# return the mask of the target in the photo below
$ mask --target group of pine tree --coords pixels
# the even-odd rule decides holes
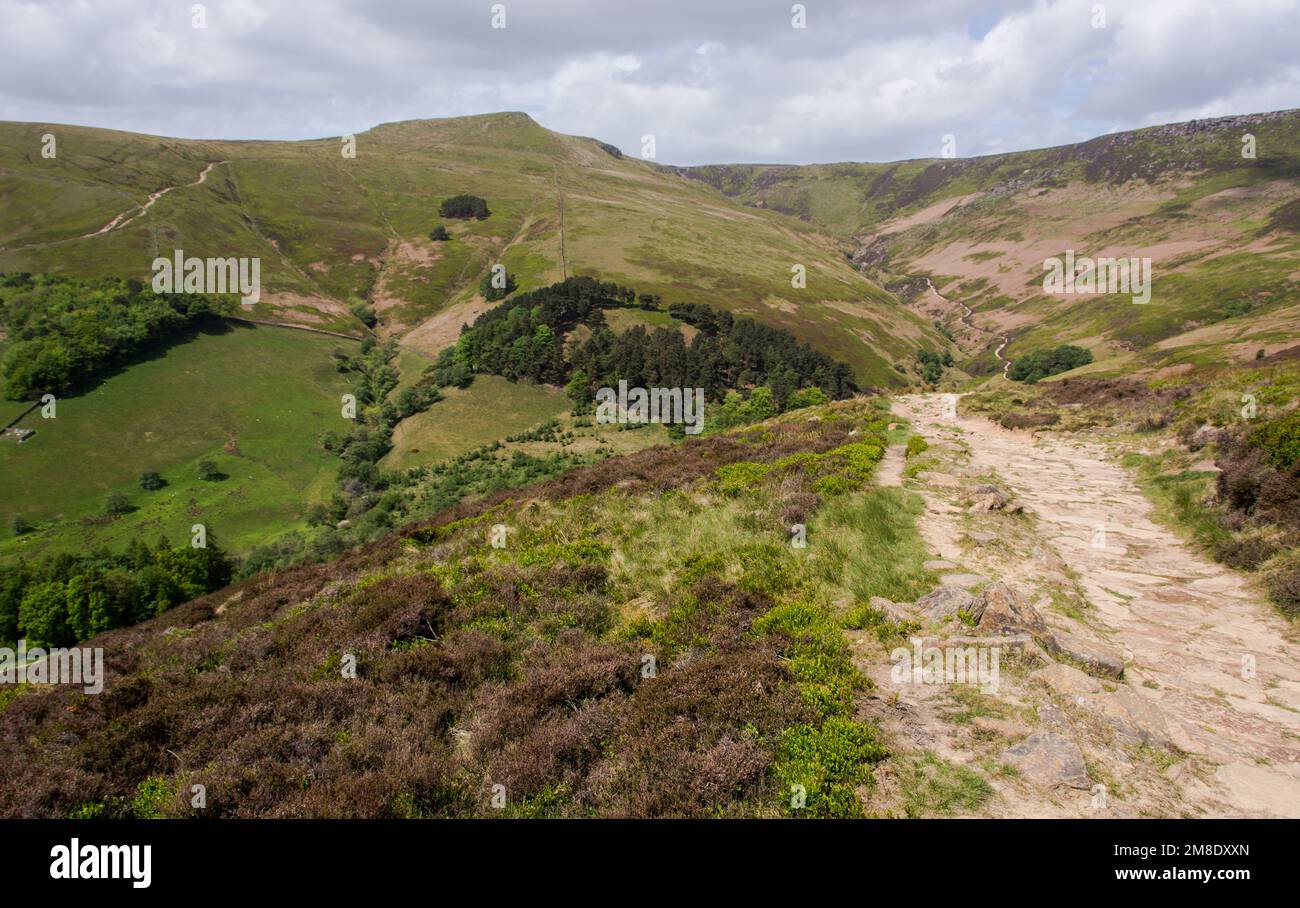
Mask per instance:
[[[512,297],[464,328],[457,343],[440,354],[433,372],[438,385],[467,386],[475,373],[498,374],[510,380],[566,385],[579,404],[588,404],[599,387],[616,387],[621,380],[633,387],[704,388],[706,400],[722,402],[730,392],[765,386],[779,409],[787,408],[793,395],[802,389],[817,388],[830,398],[841,399],[858,390],[850,368],[797,341],[790,333],[699,304],[677,303],[668,306],[668,315],[697,329],[689,343],[679,329],[634,327],[620,333],[610,330],[605,319],[605,310],[633,307],[660,311],[659,297],[588,277],[576,277]],[[585,340],[572,344],[565,340],[581,326],[590,331]]]

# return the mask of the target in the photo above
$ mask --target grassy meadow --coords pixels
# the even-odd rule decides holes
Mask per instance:
[[[151,543],[161,535],[174,542],[188,538],[193,523],[203,523],[230,549],[241,550],[300,522],[307,505],[330,492],[337,461],[317,447],[319,433],[341,426],[340,397],[348,388],[329,357],[332,350],[348,341],[291,329],[233,326],[224,331],[198,334],[107,378],[87,393],[58,401],[56,419],[42,419],[38,410],[21,423],[37,433],[25,443],[0,442],[0,472],[6,479],[0,494],[0,553],[29,555],[105,544],[115,548],[142,533]],[[104,516],[105,499],[110,492],[123,492],[136,510],[112,519]],[[156,470],[168,484],[159,491],[144,491],[137,482],[141,471]],[[215,460],[225,480],[200,481],[197,466],[202,459]],[[12,515],[23,515],[39,529],[15,539],[9,527]]]

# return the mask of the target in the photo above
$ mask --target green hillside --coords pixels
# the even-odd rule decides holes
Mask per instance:
[[[241,550],[302,522],[307,506],[330,493],[337,462],[316,444],[321,432],[341,425],[340,398],[350,387],[334,368],[329,352],[346,341],[297,330],[232,326],[222,331],[202,333],[114,374],[85,394],[59,400],[54,420],[31,414],[21,424],[37,433],[21,446],[7,439],[0,443],[0,471],[5,477],[3,503],[6,520],[0,531],[0,555],[39,556],[51,551],[84,550],[101,544],[117,550],[134,537],[167,538],[173,546],[188,539],[192,524],[203,523],[230,549]],[[105,499],[112,491],[126,495],[134,511],[115,517],[105,515]],[[157,491],[143,491],[137,480],[146,469],[159,472],[168,485]],[[197,464],[210,457],[226,477],[218,482],[199,479]],[[8,518],[20,514],[38,529],[15,539]]]
[[[504,114],[386,124],[356,136],[356,158],[343,158],[340,138],[300,142],[210,142],[167,139],[42,124],[0,123],[0,271],[54,272],[89,276],[148,277],[154,256],[182,247],[188,255],[261,257],[264,294],[252,315],[360,334],[363,328],[348,309],[360,301],[374,304],[381,334],[398,336],[411,348],[433,354],[454,340],[459,327],[484,308],[477,287],[492,265],[501,262],[524,290],[577,274],[628,284],[672,302],[704,302],[781,327],[852,365],[865,385],[898,383],[890,362],[908,358],[918,345],[943,345],[932,326],[904,311],[894,298],[851,267],[842,247],[809,223],[736,204],[702,185],[587,139],[552,133],[522,114]],[[487,199],[492,215],[484,220],[446,221],[451,241],[430,241],[442,198],[467,192]],[[174,187],[133,220],[104,233],[88,237],[165,187]],[[40,157],[40,137],[50,132],[59,138],[57,159]],[[792,267],[806,270],[806,287],[792,288]],[[215,162],[202,184],[198,175]]]
[[[1087,372],[1120,373],[1229,358],[1238,361],[1279,349],[1300,333],[1300,307],[1296,303],[1300,256],[1296,213],[1300,200],[1300,112],[1286,111],[1175,124],[1104,136],[1077,145],[973,158],[917,160],[889,164],[775,165],[719,165],[676,170],[750,206],[790,214],[855,244],[854,262],[875,281],[909,298],[914,312],[946,323],[966,355],[965,370],[979,375],[1002,371],[993,351],[1003,335],[1009,335],[1008,358],[1068,342],[1090,347],[1098,360]],[[1129,296],[1050,296],[1042,291],[1043,261],[1069,249],[1078,255],[1150,258],[1153,278],[1152,303],[1136,307]],[[1255,157],[1243,157],[1243,136],[1254,136]],[[962,324],[958,300],[975,310],[970,324]],[[923,276],[932,278],[943,299],[924,292]]]

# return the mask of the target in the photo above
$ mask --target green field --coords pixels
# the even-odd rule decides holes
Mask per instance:
[[[572,402],[558,389],[521,383],[513,383],[495,375],[478,375],[468,389],[446,388],[446,398],[400,424],[393,434],[393,449],[380,464],[387,469],[402,469],[446,459],[480,446],[526,430],[569,411]]]
[[[42,419],[38,410],[21,423],[37,433],[25,443],[0,442],[0,473],[6,478],[0,493],[0,552],[32,554],[106,544],[115,548],[140,533],[151,543],[161,534],[174,542],[187,538],[192,524],[203,523],[230,549],[238,551],[300,524],[307,505],[329,495],[337,462],[315,444],[321,432],[343,426],[339,400],[348,384],[335,369],[329,353],[348,341],[296,330],[234,326],[219,332],[203,333],[110,377],[85,395],[59,400],[56,419]],[[103,516],[105,497],[114,490],[125,494],[137,510],[111,520]],[[139,488],[138,477],[144,469],[160,472],[169,485],[151,493]],[[204,457],[216,460],[225,480],[201,481],[196,466]],[[17,513],[39,526],[37,531],[14,539],[9,521]]]

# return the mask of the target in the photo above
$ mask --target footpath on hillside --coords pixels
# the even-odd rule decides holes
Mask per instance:
[[[1207,559],[1153,519],[1151,505],[1106,447],[1077,437],[1006,430],[982,418],[952,415],[950,394],[900,396],[893,410],[932,446],[909,471],[896,447],[881,465],[880,483],[905,485],[926,499],[920,526],[943,580],[936,593],[898,609],[917,618],[936,642],[988,633],[989,616],[1014,615],[1004,648],[1024,650],[1019,669],[1013,659],[996,694],[890,683],[888,666],[868,670],[882,692],[876,707],[882,727],[905,745],[988,775],[997,794],[980,813],[1013,816],[1300,816],[1300,662],[1292,628],[1237,574]],[[987,616],[973,622],[957,601]]]

